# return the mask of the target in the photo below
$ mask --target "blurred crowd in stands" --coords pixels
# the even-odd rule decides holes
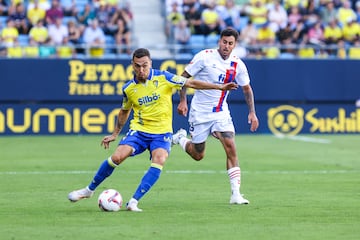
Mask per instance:
[[[99,0],[95,1],[83,0],[0,0],[0,56],[12,58],[31,57],[51,57],[68,58],[79,56],[101,57],[105,54],[123,54],[127,55],[131,53],[132,29],[133,14],[128,1],[120,0]]]
[[[177,54],[182,54],[187,57],[206,47],[216,47],[220,31],[229,25],[235,28],[240,32],[239,44],[235,51],[240,57],[271,58],[325,58],[360,59],[360,0],[158,0],[163,2],[163,16],[165,20],[165,31],[170,49]],[[130,0],[0,0],[0,57],[61,57],[88,56],[93,57],[129,55],[133,49],[133,14]]]
[[[164,14],[166,19],[166,33],[168,41],[178,45],[178,53],[183,54],[193,54],[198,51],[200,46],[212,47],[216,46],[220,31],[229,26],[236,28],[240,34],[239,43],[236,50],[239,57],[272,58],[344,58],[360,59],[360,0],[248,0],[165,0]]]

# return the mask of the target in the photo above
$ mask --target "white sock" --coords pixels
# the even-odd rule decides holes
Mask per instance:
[[[180,147],[181,146],[184,151],[186,151],[186,146],[187,142],[188,142],[191,140],[185,137],[182,138],[180,138],[179,143]]]
[[[227,170],[227,172],[229,177],[231,189],[232,194],[240,194],[241,176],[241,172],[240,167],[234,167]]]

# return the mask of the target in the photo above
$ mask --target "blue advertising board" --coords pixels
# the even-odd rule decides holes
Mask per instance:
[[[1,81],[0,86],[0,101],[120,101],[122,93],[121,89],[124,84],[133,77],[132,68],[129,60],[89,60],[71,59],[67,60],[49,59],[39,59],[7,60],[1,59],[0,64]],[[250,59],[244,61],[247,65],[255,93],[256,100],[261,101],[352,101],[360,97],[360,61],[352,60],[258,60]],[[187,61],[165,60],[153,60],[153,67],[172,72],[180,75],[183,71]],[[243,100],[241,91],[233,92],[232,100]]]
[[[116,118],[122,99],[122,86],[133,77],[133,71],[129,60],[71,59],[64,60],[54,59],[0,59],[0,135],[43,134],[104,134],[112,132]],[[255,96],[257,114],[260,120],[260,126],[257,133],[266,133],[292,135],[307,133],[360,133],[360,109],[355,107],[355,100],[360,98],[360,61],[352,60],[262,60],[248,59],[244,61],[248,67]],[[230,92],[229,101],[237,133],[250,133],[247,121],[247,109],[242,91],[238,90]],[[153,67],[163,70],[167,70],[180,75],[187,64],[187,60],[177,61],[171,59],[153,60]],[[187,129],[187,119],[178,115],[173,111],[174,118],[173,125],[175,130],[181,127]],[[178,93],[173,95],[175,111],[179,99]],[[189,88],[189,101],[192,93]]]
[[[69,104],[2,104],[0,107],[0,135],[44,134],[107,134],[113,131],[117,115],[119,110],[119,106],[115,104]],[[349,134],[360,133],[360,108],[356,108],[353,104],[344,105],[334,104],[323,104],[319,105],[311,104],[290,105],[286,104],[258,104],[257,109],[257,114],[260,121],[260,126],[257,133],[270,133],[278,135],[291,135],[315,133],[328,134]],[[240,134],[251,133],[247,121],[247,106],[239,103],[233,103],[229,106],[232,110],[232,115],[236,130]],[[180,128],[188,128],[187,118],[176,114],[177,103],[173,107],[173,127],[175,131]],[[128,130],[128,123],[123,128],[122,135]]]

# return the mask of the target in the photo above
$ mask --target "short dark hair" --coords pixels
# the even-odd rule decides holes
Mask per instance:
[[[225,36],[232,36],[236,39],[234,40],[237,41],[239,36],[239,34],[237,30],[233,28],[229,27],[228,27],[223,30],[222,31],[220,35],[220,39],[221,38]]]
[[[148,49],[143,48],[139,48],[134,51],[132,59],[136,58],[140,58],[146,56],[148,56],[150,59],[150,53]]]

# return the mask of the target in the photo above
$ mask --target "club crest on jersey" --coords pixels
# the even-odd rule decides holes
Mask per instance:
[[[153,83],[156,88],[157,88],[159,83],[158,84],[158,80],[154,80]]]
[[[154,104],[159,98],[160,100],[160,94],[154,93],[150,96],[145,96],[141,98],[138,99],[139,106],[140,105],[144,105],[146,106]]]
[[[232,76],[234,76],[236,73],[236,71],[234,67],[230,67],[230,68],[226,70],[226,74],[228,74]]]

